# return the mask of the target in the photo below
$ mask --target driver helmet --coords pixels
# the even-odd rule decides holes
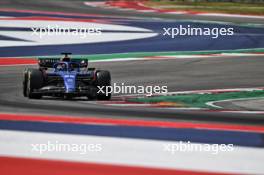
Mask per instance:
[[[71,53],[65,53],[65,55],[62,59],[61,57],[61,61],[66,62],[70,62],[71,58],[70,60],[69,54]]]

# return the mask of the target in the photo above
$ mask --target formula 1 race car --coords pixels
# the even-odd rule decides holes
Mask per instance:
[[[98,92],[99,88],[104,87],[111,86],[111,76],[109,71],[103,70],[99,70],[95,68],[88,68],[88,59],[70,59],[68,55],[72,53],[61,53],[65,56],[62,58],[39,58],[38,61],[39,68],[36,69],[32,68],[26,68],[24,72],[23,89],[23,96],[33,99],[39,99],[43,96],[49,96],[69,98],[85,96],[91,99],[106,100],[110,100],[112,94],[108,94],[102,91]]]

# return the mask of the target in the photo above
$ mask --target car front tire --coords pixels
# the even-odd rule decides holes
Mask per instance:
[[[96,72],[96,86],[104,87],[111,86],[111,75],[109,71],[104,70],[100,70]],[[100,100],[110,100],[111,98],[111,94],[101,93],[99,94],[97,94],[97,99]],[[105,87],[104,90],[105,92]]]
[[[34,90],[40,89],[43,85],[43,75],[41,71],[37,69],[32,69],[28,70],[26,75],[25,77],[26,81],[25,85],[24,90],[26,89],[26,91],[25,93],[28,98],[33,99],[39,99],[43,96],[40,94],[33,94]]]

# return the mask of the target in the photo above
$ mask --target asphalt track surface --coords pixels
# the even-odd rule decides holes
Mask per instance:
[[[263,57],[245,57],[231,58],[217,58],[207,59],[197,58],[182,60],[139,61],[134,61],[106,63],[93,63],[92,66],[110,70],[112,72],[113,82],[127,82],[128,85],[142,85],[151,83],[157,85],[168,85],[169,91],[184,90],[189,90],[223,88],[234,88],[263,86],[263,71],[264,62],[262,61]],[[165,120],[181,120],[204,121],[234,123],[263,124],[264,120],[263,116],[256,114],[244,114],[201,111],[176,110],[145,108],[132,108],[103,106],[97,105],[85,100],[75,100],[67,101],[56,99],[28,100],[22,96],[22,76],[23,66],[17,67],[0,67],[0,111],[8,112],[52,114],[63,115],[90,116],[117,118],[135,118]],[[81,1],[76,2],[46,1],[11,1],[1,1],[1,7],[21,9],[48,10],[53,11],[63,8],[63,11],[85,13],[89,10],[89,13],[110,14],[126,16],[131,16],[131,12],[116,12],[109,10],[97,9],[89,7],[83,6]],[[168,15],[149,14],[144,16],[158,17],[163,18],[191,19],[192,17],[187,15],[172,16]],[[262,20],[222,18],[220,19],[239,23],[248,21],[249,22],[263,23]],[[208,20],[219,20],[207,17],[193,17]],[[133,16],[140,16],[136,12]]]
[[[175,15],[167,14],[144,13],[125,11],[118,11],[110,9],[104,9],[93,7],[84,6],[83,4],[86,0],[73,1],[69,0],[48,0],[44,1],[40,0],[29,0],[25,1],[21,0],[2,0],[0,3],[2,8],[28,9],[29,10],[43,10],[59,12],[86,13],[94,14],[113,15],[127,17],[146,17],[166,19],[189,20],[187,19],[194,20],[201,20],[220,21],[240,23],[259,23],[263,24],[264,23],[263,19],[247,18],[240,18],[220,17],[215,16],[213,17],[200,16],[186,15],[177,15],[175,18]],[[95,0],[89,0],[92,1],[97,1]]]
[[[128,85],[147,85],[151,84],[168,86],[169,91],[183,90],[212,89],[217,88],[220,86],[224,88],[241,87],[248,87],[252,85],[261,86],[263,82],[259,81],[262,77],[264,64],[261,57],[254,57],[250,58],[218,58],[206,59],[198,58],[183,60],[139,61],[130,61],[118,63],[117,62],[107,63],[94,63],[90,66],[93,66],[111,70],[113,81],[119,83],[124,82]],[[22,96],[22,73],[24,66],[18,67],[1,67],[0,72],[1,91],[0,98],[1,111],[13,112],[30,113],[54,114],[63,115],[98,116],[104,117],[119,118],[128,117],[149,119],[170,120],[194,120],[198,121],[203,120],[209,121],[258,123],[261,124],[263,120],[261,115],[225,113],[221,113],[196,111],[165,109],[141,108],[134,108],[102,106],[86,100],[75,100],[67,101],[60,99],[54,99],[44,98],[41,100],[29,100]],[[157,73],[159,78],[157,80]]]

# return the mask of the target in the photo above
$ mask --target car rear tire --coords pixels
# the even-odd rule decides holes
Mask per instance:
[[[41,71],[37,69],[32,69],[28,70],[26,75],[25,77],[27,81],[26,86],[26,96],[31,99],[39,99],[43,96],[41,94],[37,94],[33,93],[34,91],[35,90],[40,89],[43,85],[43,75]]]
[[[23,79],[23,93],[24,97],[27,97],[28,96],[27,91],[28,77],[28,71],[31,69],[26,69],[24,70]]]
[[[106,94],[105,91],[107,86],[111,86],[111,75],[109,71],[104,70],[100,70],[96,72],[96,86],[104,87],[104,93],[101,93],[97,94],[97,99],[100,100],[110,100],[111,98],[111,92],[110,94]]]

